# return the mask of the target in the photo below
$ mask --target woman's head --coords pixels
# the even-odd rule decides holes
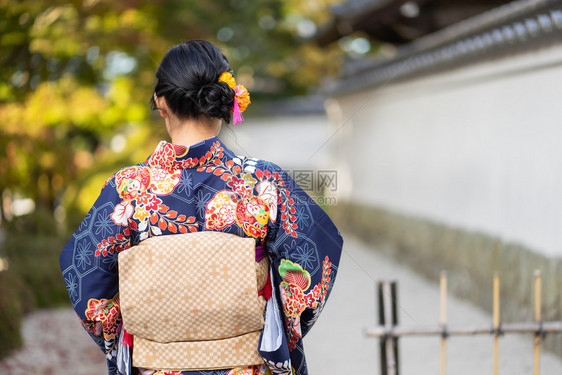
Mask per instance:
[[[186,119],[197,119],[203,117],[218,118],[230,123],[235,95],[234,90],[226,83],[218,80],[222,73],[226,71],[231,71],[228,60],[216,46],[209,42],[201,40],[193,40],[177,45],[170,49],[161,62],[156,74],[157,81],[154,92],[157,97],[164,97],[168,108],[173,114],[181,120]],[[158,108],[153,94],[151,101],[153,109]]]

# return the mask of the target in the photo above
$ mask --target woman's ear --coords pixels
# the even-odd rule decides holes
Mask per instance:
[[[164,97],[160,97],[156,96],[156,93],[154,93],[154,98],[156,105],[161,117],[165,119],[168,117],[168,108]]]

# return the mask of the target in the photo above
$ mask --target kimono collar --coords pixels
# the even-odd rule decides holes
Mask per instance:
[[[226,149],[218,137],[215,136],[193,145],[187,146],[177,144],[173,144],[163,140],[157,146],[155,150],[148,159],[147,162],[151,167],[162,168],[170,171],[185,168],[195,168],[206,164],[217,158],[222,158]]]

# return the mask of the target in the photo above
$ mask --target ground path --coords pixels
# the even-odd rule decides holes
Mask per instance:
[[[435,324],[438,317],[438,286],[420,277],[407,268],[397,264],[352,237],[344,236],[345,242],[338,278],[330,300],[320,319],[304,341],[311,375],[361,374],[379,374],[377,340],[364,338],[362,334],[363,328],[375,324],[375,286],[377,281],[385,279],[399,280],[400,320],[404,325]],[[0,374],[37,374],[76,375],[105,374],[104,356],[83,330],[72,309],[38,311],[26,317],[23,326],[25,347],[0,364]],[[487,337],[450,338],[448,346],[448,373],[455,375],[469,375],[492,374],[492,338]],[[406,338],[400,342],[402,375],[439,374],[439,338]],[[532,375],[532,337],[511,335],[500,338],[500,374],[511,375]],[[448,311],[450,324],[470,324],[489,323],[492,319],[487,313],[467,302],[450,297]],[[541,374],[562,374],[562,359],[550,353],[542,353]]]

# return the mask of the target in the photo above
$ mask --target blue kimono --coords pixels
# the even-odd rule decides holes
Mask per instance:
[[[260,342],[259,351],[267,366],[198,372],[182,372],[193,374],[252,374],[265,373],[306,375],[307,370],[302,340],[317,319],[332,289],[342,248],[342,237],[328,216],[279,166],[266,161],[234,155],[216,136],[189,147],[161,142],[145,162],[122,169],[106,181],[99,197],[60,255],[61,268],[71,301],[84,327],[106,355],[109,374],[129,373],[131,369],[131,354],[124,343],[119,301],[117,255],[149,237],[201,231],[221,231],[255,239],[257,245],[264,246],[271,263],[273,294],[267,303],[265,325]],[[150,370],[142,373],[161,374],[165,372]]]

